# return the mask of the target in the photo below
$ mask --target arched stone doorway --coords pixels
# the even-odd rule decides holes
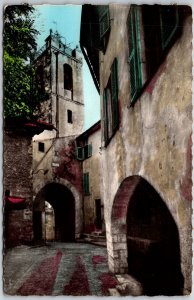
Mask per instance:
[[[75,200],[73,195],[71,191],[66,187],[59,183],[49,183],[43,187],[37,195],[34,204],[33,222],[34,234],[34,241],[42,241],[46,240],[46,225],[45,223],[46,219],[45,217],[48,209],[45,210],[45,202],[48,202],[54,211],[54,216],[55,222],[54,226],[55,228],[55,232],[54,241],[67,242],[71,242],[75,240]]]
[[[127,272],[140,281],[145,295],[180,295],[182,292],[184,281],[181,271],[179,237],[177,226],[168,208],[160,196],[156,191],[146,180],[139,176],[133,176],[125,179],[121,184],[116,194],[112,209],[111,223],[112,245],[108,245],[109,253],[112,253],[109,262],[112,270],[116,273],[122,273]]]

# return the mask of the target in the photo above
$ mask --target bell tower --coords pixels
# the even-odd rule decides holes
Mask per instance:
[[[57,131],[52,135],[59,137],[78,135],[83,131],[84,111],[83,89],[82,74],[82,56],[78,46],[74,49],[69,48],[67,44],[62,41],[63,39],[57,31],[53,34],[52,29],[45,41],[45,45],[37,52],[35,60],[38,81],[42,91],[47,93],[48,96],[46,100],[41,103],[41,120],[54,125]]]

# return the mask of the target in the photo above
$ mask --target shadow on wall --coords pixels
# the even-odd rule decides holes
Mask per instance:
[[[161,197],[147,181],[141,178],[132,195],[129,201],[127,216],[127,235],[128,257],[128,269],[129,273],[142,283],[144,295],[152,296],[157,295],[181,295],[184,284],[184,279],[181,271],[179,237],[177,226],[167,207]]]

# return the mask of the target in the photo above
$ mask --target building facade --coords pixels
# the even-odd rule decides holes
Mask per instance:
[[[108,6],[99,6],[85,5],[82,10],[81,33],[81,47],[96,85],[100,90],[101,99],[102,155],[102,171],[104,208],[109,266],[110,270],[115,273],[129,273],[141,282],[145,294],[150,295],[162,294],[166,295],[189,294],[191,290],[192,257],[191,194],[192,183],[191,178],[191,170],[192,96],[191,92],[192,80],[192,28],[191,8],[184,6],[141,5],[122,6],[113,4]],[[86,32],[86,23],[91,30]],[[180,63],[182,56],[185,60]]]
[[[77,152],[77,159],[82,161],[82,171],[83,193],[83,232],[90,234],[96,232],[105,232],[104,213],[104,201],[102,197],[103,189],[102,183],[101,164],[101,123],[100,120],[76,138]]]

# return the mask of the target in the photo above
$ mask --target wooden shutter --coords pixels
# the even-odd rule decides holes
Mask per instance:
[[[100,38],[101,38],[106,34],[109,29],[110,25],[109,14],[109,9],[107,5],[100,5],[98,11],[99,11],[99,15],[100,31]]]
[[[142,87],[142,74],[140,58],[140,38],[139,21],[139,17],[137,9],[137,6],[133,5],[132,5],[130,9],[129,17],[128,21],[129,31],[129,55],[130,75],[130,86],[131,102],[133,102],[137,97]]]
[[[109,10],[109,6],[107,5],[98,5],[97,7],[99,18],[99,34],[100,44],[100,48],[104,53],[107,46],[110,30],[110,23]]]
[[[160,7],[160,18],[161,30],[161,34],[162,48],[164,49],[168,46],[174,35],[178,27],[179,22],[178,7],[174,5],[170,5],[166,6],[166,5]]]
[[[82,147],[76,147],[76,156],[78,160],[83,160],[84,158],[84,152]]]
[[[92,144],[89,144],[88,147],[88,157],[91,157],[92,155]]]
[[[84,173],[83,176],[83,181],[84,195],[89,195],[89,173]]]
[[[116,57],[112,65],[111,70],[111,88],[112,106],[112,112],[113,126],[113,130],[118,126],[119,120],[118,100],[118,73],[117,60]]]
[[[108,139],[108,119],[107,104],[107,96],[106,89],[104,89],[103,96],[103,116],[104,132],[104,137],[105,145]]]

